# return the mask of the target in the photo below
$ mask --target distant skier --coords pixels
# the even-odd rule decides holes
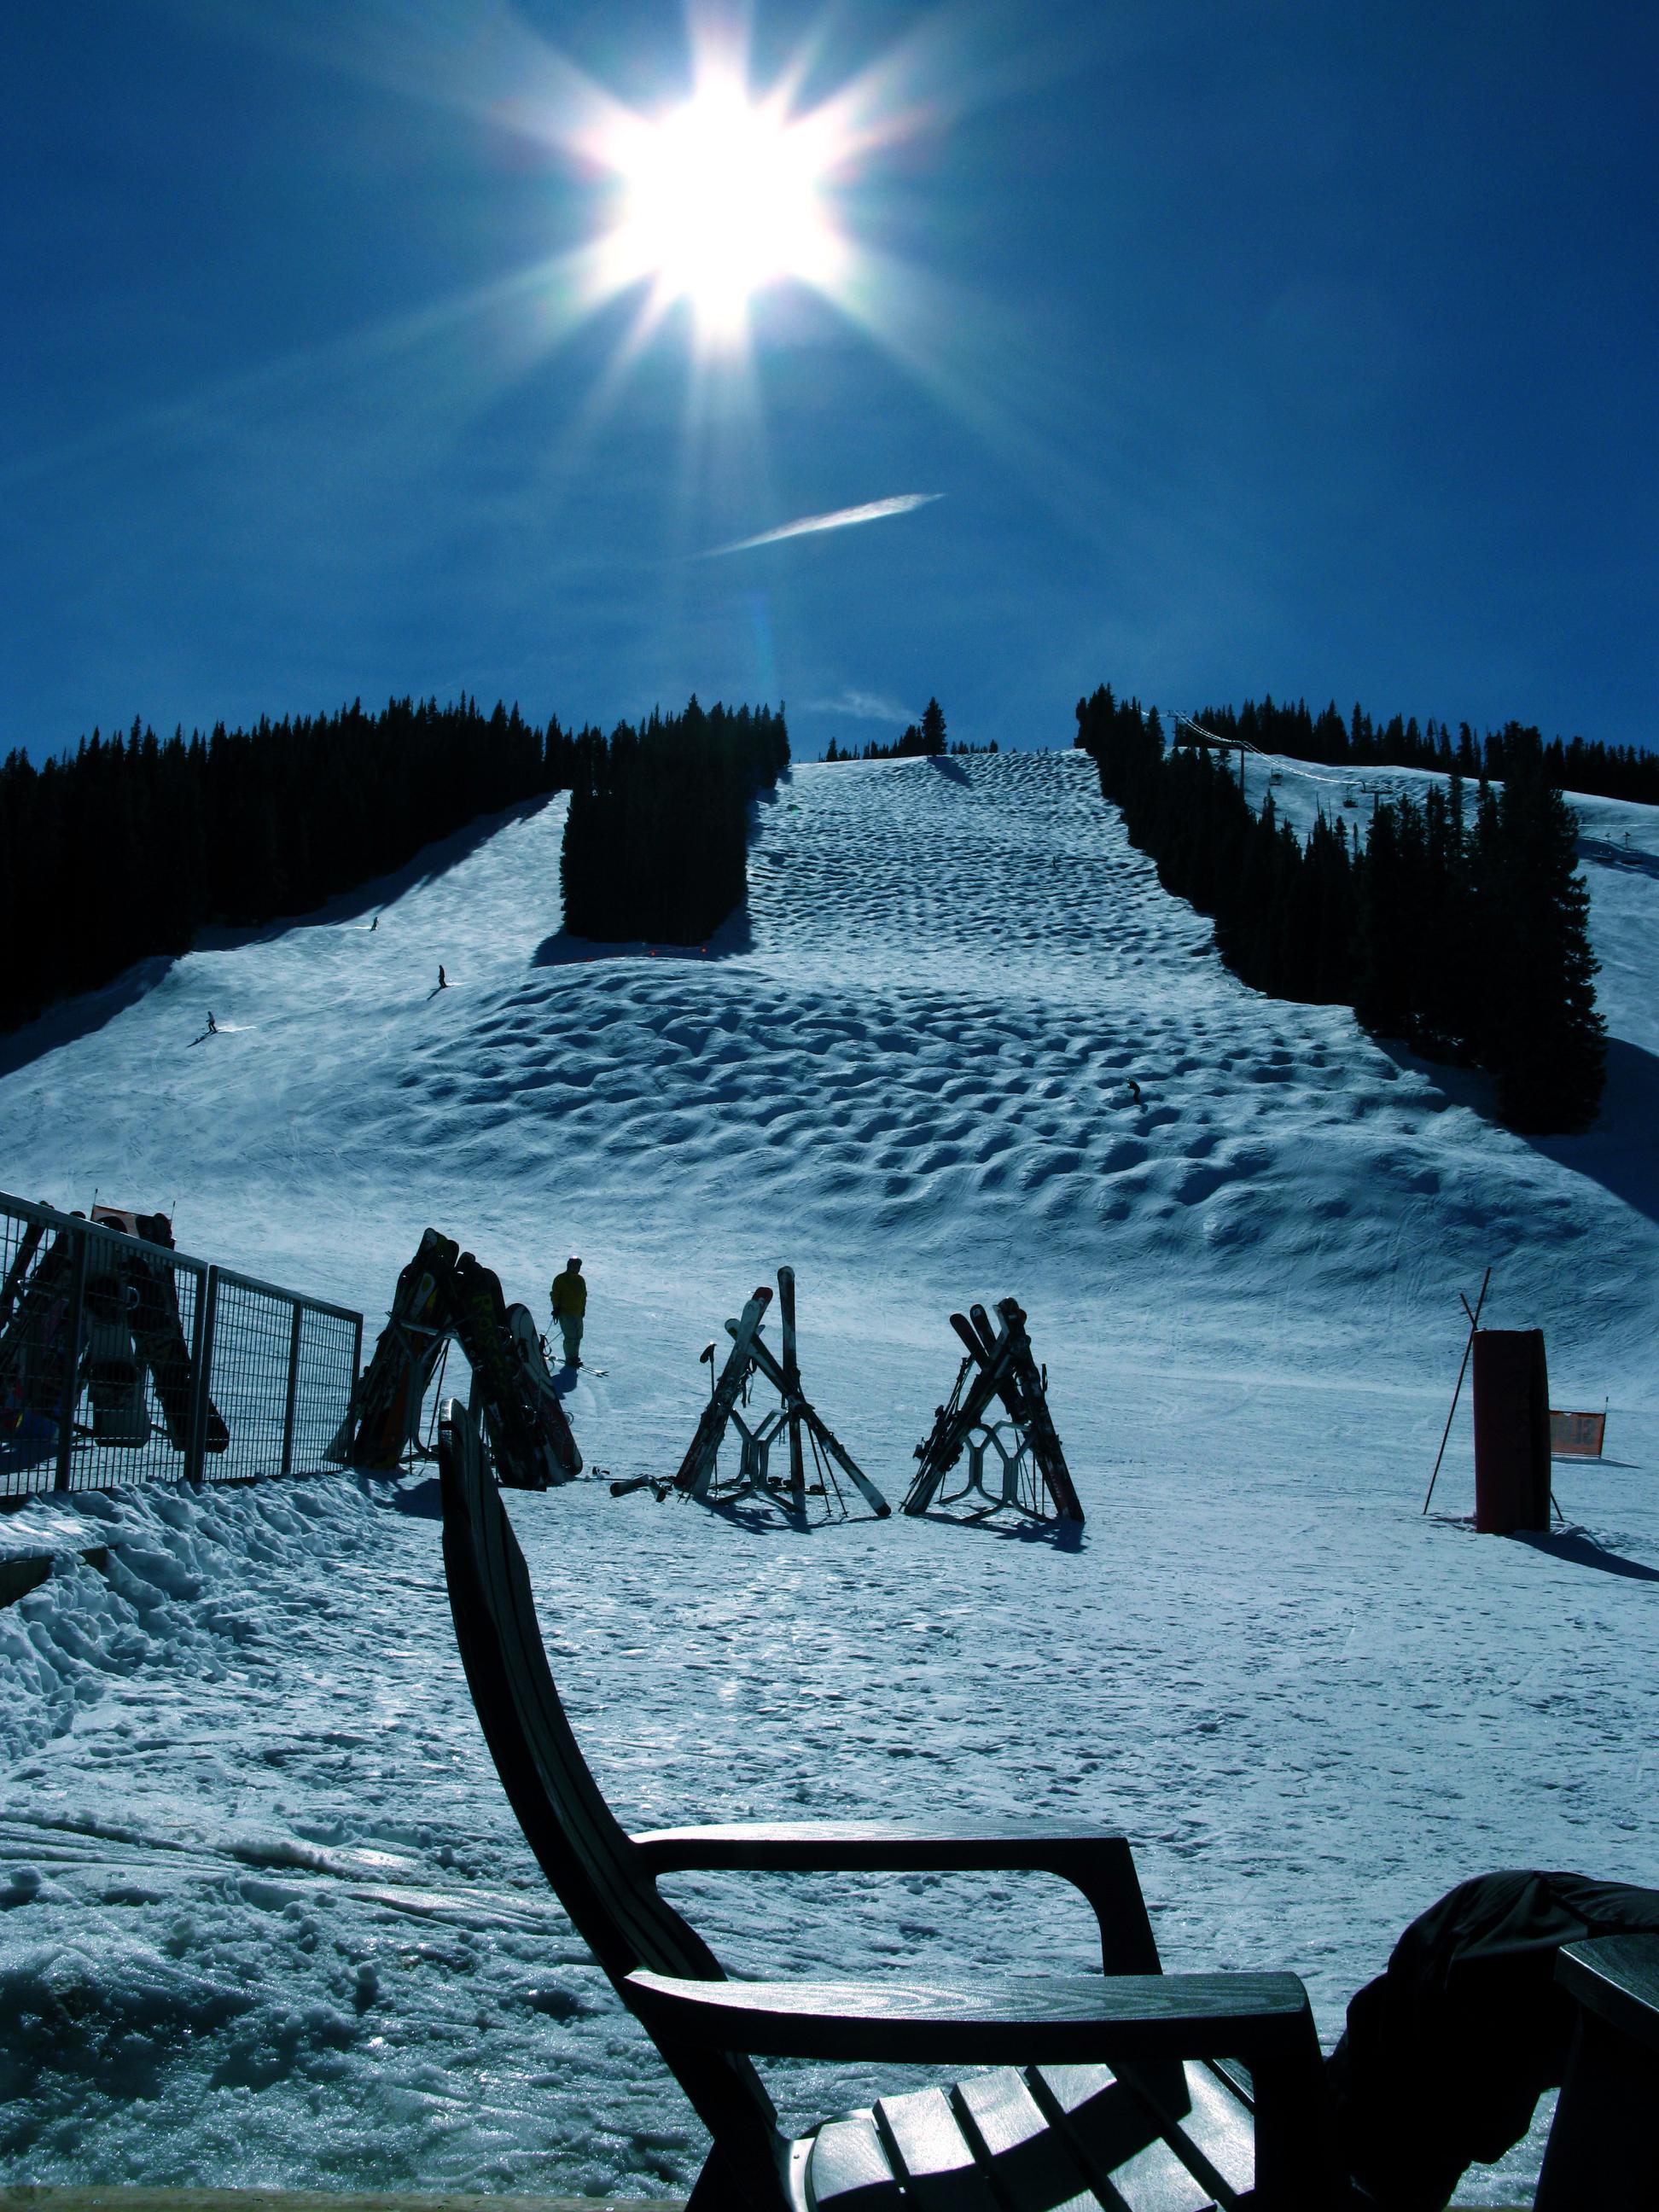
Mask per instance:
[[[377,913],[371,923],[371,934],[378,930],[379,921],[380,917]]]
[[[217,1027],[213,1012],[210,1010],[207,1014],[207,1033],[211,1035],[217,1034]]]
[[[443,966],[441,963],[438,970],[438,989],[447,988],[446,973]]]
[[[565,1365],[572,1369],[580,1367],[580,1347],[582,1338],[588,1287],[580,1272],[581,1260],[574,1255],[568,1261],[567,1268],[553,1279],[550,1294],[552,1315],[562,1333]]]
[[[1142,1095],[1140,1087],[1136,1080],[1131,1078],[1125,1078],[1126,1082],[1132,1103],[1138,1106],[1142,1103]]]

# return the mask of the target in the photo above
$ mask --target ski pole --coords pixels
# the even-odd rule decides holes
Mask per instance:
[[[1460,1301],[1469,1318],[1470,1328],[1450,1409],[1449,1413],[1422,1512],[1426,1515],[1443,1456],[1458,1402],[1492,1271],[1488,1265],[1474,1308],[1471,1312],[1467,1301],[1460,1292]]]

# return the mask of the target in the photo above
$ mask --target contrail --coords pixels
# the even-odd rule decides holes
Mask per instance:
[[[769,531],[708,550],[702,557],[717,557],[769,544],[802,535],[843,528],[907,513],[944,496],[935,493],[914,493],[897,495],[847,508],[797,518]]]

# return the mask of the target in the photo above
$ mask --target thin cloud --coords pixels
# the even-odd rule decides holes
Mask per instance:
[[[757,548],[800,536],[853,526],[910,512],[944,496],[934,493],[913,493],[894,496],[843,509],[797,518],[769,531],[710,550],[702,557],[713,558]]]
[[[803,711],[837,714],[886,724],[903,725],[917,719],[914,714],[882,696],[854,690],[846,690],[837,697],[807,700]]]

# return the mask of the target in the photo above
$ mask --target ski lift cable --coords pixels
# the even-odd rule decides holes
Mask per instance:
[[[1222,737],[1180,711],[1171,708],[1160,710],[1170,720],[1193,731],[1206,742],[1227,750],[1237,750],[1310,782],[1336,787],[1351,787],[1365,775],[1387,767],[1388,763],[1364,763],[1361,769],[1326,774],[1291,756],[1267,752],[1247,738]]]
[[[1308,782],[1335,789],[1351,789],[1360,779],[1353,773],[1323,773],[1289,756],[1267,752],[1246,738],[1221,737],[1178,710],[1170,708],[1163,711],[1175,722],[1194,732],[1205,742],[1225,750],[1237,750],[1284,773],[1290,773]],[[1368,768],[1382,765],[1379,763],[1367,763]]]

